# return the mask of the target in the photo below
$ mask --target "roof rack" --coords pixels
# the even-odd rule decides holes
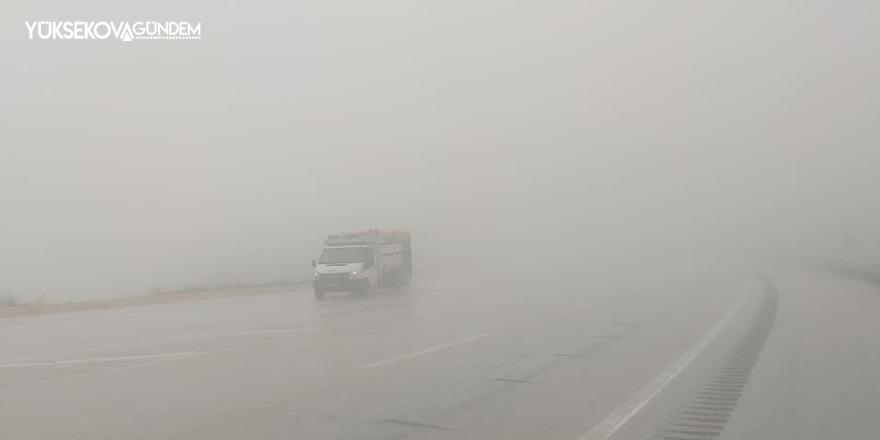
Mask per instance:
[[[384,232],[376,229],[368,229],[368,230],[357,232],[328,235],[324,243],[327,245],[366,244],[373,243],[385,244],[390,243],[410,242],[410,231],[398,230]]]

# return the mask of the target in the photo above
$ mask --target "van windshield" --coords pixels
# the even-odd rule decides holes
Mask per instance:
[[[369,248],[355,247],[348,247],[344,248],[325,248],[320,258],[319,263],[326,264],[355,263],[365,261],[365,252]]]

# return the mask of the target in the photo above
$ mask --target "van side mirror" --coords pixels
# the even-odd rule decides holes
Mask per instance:
[[[316,268],[317,266],[317,264],[315,260],[311,260],[311,264],[312,268]]]

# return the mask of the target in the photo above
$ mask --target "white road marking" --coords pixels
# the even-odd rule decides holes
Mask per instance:
[[[56,381],[72,379],[102,372],[118,371],[139,368],[200,357],[251,349],[256,347],[281,343],[290,341],[272,341],[244,344],[222,349],[210,351],[192,352],[185,352],[177,353],[172,357],[170,352],[167,356],[144,362],[122,366],[112,367],[96,372],[88,372],[69,375],[60,378],[46,379],[41,379],[15,384],[11,386],[18,388],[44,382],[48,380]]]
[[[202,352],[188,351],[190,352],[178,352],[158,354],[110,357],[78,359],[54,361],[32,362],[6,363],[0,364],[0,368],[27,367],[48,366],[74,364],[90,363],[95,362],[108,362],[125,361],[149,359],[191,356]]]
[[[612,436],[626,423],[657,395],[673,380],[711,343],[729,322],[743,303],[751,289],[749,285],[736,303],[724,317],[687,352],[665,369],[654,379],[600,422],[579,438],[579,440],[607,440]]]
[[[318,330],[314,327],[301,327],[303,328],[281,329],[255,330],[235,329],[237,330],[211,334],[202,334],[182,336],[176,339],[205,339],[219,337],[281,333],[290,333],[311,331]],[[0,363],[0,368],[18,366],[39,366],[62,363],[81,363],[83,360],[63,361],[32,361],[40,357],[29,357],[18,359],[4,363]],[[141,358],[140,356],[134,356],[132,357],[116,358],[108,357],[106,361],[134,359]],[[82,351],[64,353],[63,357],[72,356],[83,352]],[[167,339],[155,339],[147,342],[167,342]],[[199,354],[205,352],[184,352],[180,355]],[[166,357],[166,355],[145,355],[148,357]],[[104,358],[98,358],[98,360],[89,359],[85,360],[91,362],[93,361],[97,362]]]
[[[473,335],[463,339],[431,347],[404,355],[391,358],[374,363],[363,365],[360,367],[365,368],[371,368],[389,364],[392,363],[432,352],[443,349],[471,341],[488,336],[487,332],[482,334]]]

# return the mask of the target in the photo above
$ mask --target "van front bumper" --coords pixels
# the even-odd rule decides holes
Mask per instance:
[[[366,278],[350,278],[348,273],[343,274],[321,274],[318,278],[313,281],[313,285],[316,291],[329,292],[347,292],[362,289],[365,282],[368,282]]]

